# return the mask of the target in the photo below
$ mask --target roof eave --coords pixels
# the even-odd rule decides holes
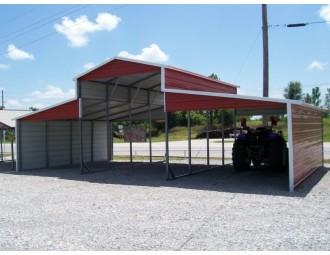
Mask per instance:
[[[45,111],[62,105],[72,102],[78,99],[75,97],[59,103],[57,104],[52,105],[48,107],[46,107],[37,111],[33,111],[27,114],[25,114],[21,116],[11,119],[13,120],[17,120],[22,119],[29,116]]]

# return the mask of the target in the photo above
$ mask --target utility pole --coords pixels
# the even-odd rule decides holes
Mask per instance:
[[[269,95],[269,61],[268,42],[268,31],[267,12],[267,6],[266,4],[262,4],[262,21],[263,41],[263,97],[268,97]]]
[[[4,108],[4,93],[2,89],[2,103],[1,110],[5,109]]]

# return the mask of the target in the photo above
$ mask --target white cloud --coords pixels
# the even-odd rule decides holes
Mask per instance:
[[[141,54],[135,55],[131,54],[126,51],[121,51],[118,55],[118,56],[128,58],[139,60],[155,62],[163,62],[168,61],[169,57],[169,55],[168,55],[161,50],[158,45],[154,44],[151,44],[149,47],[143,48]]]
[[[13,60],[19,60],[30,59],[34,59],[34,56],[31,54],[22,50],[17,49],[13,44],[10,44],[7,50],[9,58]]]
[[[313,70],[317,69],[320,70],[324,70],[324,69],[327,64],[328,63],[322,63],[318,61],[316,61],[314,60],[307,68],[307,70]]]
[[[7,100],[5,104],[6,106],[6,108],[19,108],[23,106],[23,105],[16,100],[12,99],[8,99],[10,100]]]
[[[61,88],[53,86],[54,85],[49,85],[48,84],[47,89],[45,92],[41,92],[38,90],[35,91],[29,95],[31,97],[35,99],[66,99],[73,98],[75,95],[75,90],[73,89],[68,90],[67,92],[63,92],[63,91]],[[25,98],[24,101],[29,100],[29,98]]]
[[[330,23],[330,5],[324,5],[324,7],[323,5],[319,11],[319,16],[325,20],[325,21],[329,21]]]
[[[8,69],[10,66],[11,65],[1,64],[0,65],[0,69]]]
[[[88,63],[84,64],[84,68],[87,69],[91,69],[95,67],[97,65],[91,62]]]
[[[85,15],[79,17],[74,20],[68,17],[62,17],[62,24],[55,24],[54,27],[56,31],[65,35],[69,41],[69,45],[73,47],[79,47],[86,46],[89,39],[87,35],[88,34],[96,31],[100,31],[104,30],[111,31],[116,28],[118,24],[121,20],[120,18],[114,15],[105,12],[103,13],[99,13],[94,23],[88,20],[88,17]]]

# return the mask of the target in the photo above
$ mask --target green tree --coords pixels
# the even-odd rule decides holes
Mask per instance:
[[[305,102],[311,104],[312,104],[312,96],[308,93],[307,93],[304,99]]]
[[[326,115],[329,116],[330,116],[330,88],[327,88],[327,91],[325,95],[324,103],[324,107],[327,111]]]
[[[321,93],[319,87],[316,87],[312,89],[312,104],[314,104],[316,106],[320,106],[322,100],[321,99]]]
[[[219,78],[218,75],[214,73],[210,74],[212,75],[208,75],[210,76],[208,77],[216,80],[220,80],[220,76]]]
[[[217,120],[218,119],[219,111],[220,110],[209,110],[209,114],[210,124],[212,125],[214,124],[214,120]],[[220,80],[220,79],[217,74],[213,73],[210,76],[209,74],[209,78],[211,78],[215,80]]]
[[[32,107],[32,106],[28,108],[29,110],[34,111],[38,111],[39,109],[35,107]]]
[[[222,124],[222,114],[220,110],[209,110],[210,119],[210,123],[211,125],[216,124]],[[225,110],[223,111],[224,117],[224,126],[229,126],[233,124],[234,122],[234,111],[230,110]],[[220,80],[220,79],[217,74],[213,73],[208,77],[215,79],[216,80]]]
[[[284,93],[283,95],[286,99],[301,100],[303,99],[302,88],[302,86],[300,82],[296,81],[291,81],[284,89]]]
[[[192,126],[201,125],[205,125],[205,114],[202,113],[198,111],[192,111],[191,114],[191,124]]]

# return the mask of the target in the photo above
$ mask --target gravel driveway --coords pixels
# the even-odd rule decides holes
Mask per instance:
[[[18,173],[10,172],[8,166],[1,165],[0,170],[0,249],[4,251],[13,250],[325,250],[330,251],[330,178],[329,167],[324,167],[317,172],[293,193],[287,191],[287,177],[285,173],[277,173],[266,171],[253,171],[238,173],[228,166],[172,181],[165,181],[164,165],[160,163],[123,168],[90,174],[80,175],[79,168],[42,169]]]

